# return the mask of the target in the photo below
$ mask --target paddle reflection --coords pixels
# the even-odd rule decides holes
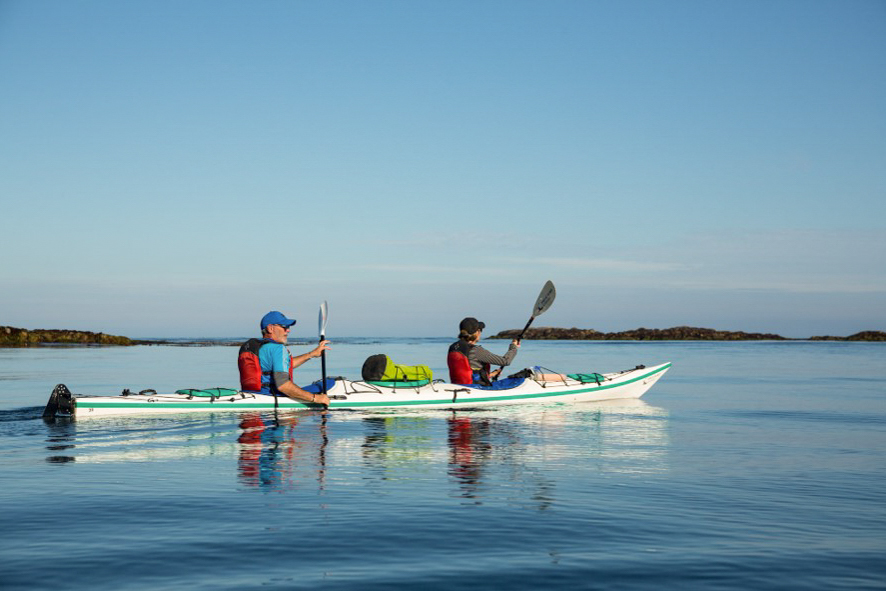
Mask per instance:
[[[245,485],[269,491],[281,492],[298,487],[300,482],[317,480],[321,490],[325,487],[327,432],[327,421],[325,413],[319,418],[311,415],[297,414],[270,417],[252,413],[242,416],[239,426],[242,431],[237,440],[239,445],[238,464],[238,478]],[[299,428],[302,420],[309,431],[311,424],[317,421],[319,430],[312,434],[303,432]]]

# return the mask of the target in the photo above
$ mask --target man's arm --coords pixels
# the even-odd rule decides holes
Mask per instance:
[[[294,384],[289,378],[289,360],[290,356],[288,350],[285,346],[281,346],[275,351],[270,351],[272,362],[272,370],[271,377],[277,390],[290,398],[301,402],[322,404],[328,407],[329,403],[329,397],[323,394],[315,394],[306,391]],[[308,354],[303,355],[302,363],[308,359],[310,355],[321,349],[323,343],[318,348]]]
[[[302,402],[322,404],[328,407],[329,403],[329,397],[321,393],[316,394],[306,391],[299,387],[288,379],[288,374],[284,373],[274,372],[273,377],[277,389],[288,397],[295,400]]]

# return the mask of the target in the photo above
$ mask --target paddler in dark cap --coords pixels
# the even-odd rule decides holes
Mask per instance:
[[[460,322],[458,340],[450,346],[447,359],[450,372],[450,382],[458,384],[470,384],[491,385],[491,382],[499,377],[501,369],[490,371],[491,365],[497,365],[503,367],[510,365],[515,357],[520,346],[520,342],[516,339],[511,342],[507,352],[502,357],[490,352],[478,344],[486,324],[473,317],[467,317]]]

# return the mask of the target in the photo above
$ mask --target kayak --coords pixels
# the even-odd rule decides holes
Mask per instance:
[[[476,408],[519,404],[596,401],[640,398],[671,366],[670,362],[651,367],[637,366],[632,369],[606,374],[556,374],[533,372],[526,377],[504,379],[494,382],[492,386],[463,385],[427,380],[400,382],[353,381],[342,377],[328,378],[325,384],[331,410],[396,409],[408,408],[437,409]],[[187,389],[161,395],[153,390],[144,390],[136,393],[125,390],[119,396],[94,396],[74,394],[62,383],[53,390],[44,412],[43,417],[69,416],[80,417],[218,411],[259,411],[283,409],[322,409],[323,405],[300,402],[289,398],[225,388]],[[323,384],[319,381],[304,388],[310,392],[321,392]]]

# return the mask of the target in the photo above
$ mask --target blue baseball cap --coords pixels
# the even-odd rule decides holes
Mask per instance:
[[[277,324],[286,327],[290,327],[296,323],[297,320],[289,319],[279,311],[271,311],[262,317],[260,326],[263,333],[269,325]]]

